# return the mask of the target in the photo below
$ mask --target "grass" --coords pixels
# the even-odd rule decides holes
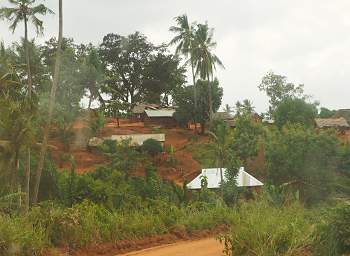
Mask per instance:
[[[298,204],[282,207],[273,207],[264,201],[257,201],[259,202],[245,203],[231,216],[232,224],[232,230],[229,235],[221,237],[225,244],[226,255],[245,255],[249,256],[264,255],[274,256],[281,255],[288,256],[303,255],[313,243],[314,226],[308,211]]]
[[[198,143],[190,145],[185,146],[185,150],[191,153],[194,160],[196,160],[201,166],[201,168],[209,168],[215,166],[216,160],[213,153],[211,143],[209,142],[206,142],[202,143]]]

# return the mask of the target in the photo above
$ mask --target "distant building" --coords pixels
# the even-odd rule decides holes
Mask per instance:
[[[177,125],[177,121],[174,117],[175,109],[163,108],[155,110],[145,110],[144,125],[147,126],[160,126],[169,128],[178,126]]]
[[[230,127],[234,128],[235,127],[235,123],[234,116],[227,112],[217,112],[213,114],[213,119],[222,120]]]
[[[316,118],[315,120],[315,124],[318,129],[326,129],[333,128],[338,130],[344,132],[347,130],[349,130],[350,127],[346,119],[342,117],[338,117],[340,118]]]
[[[143,122],[146,114],[145,111],[146,110],[155,110],[160,108],[160,105],[156,104],[153,104],[141,103],[136,105],[135,105],[132,110],[132,119]]]
[[[189,183],[187,184],[187,188],[190,189],[194,190],[201,189],[201,181],[203,177],[206,177],[208,186],[207,188],[212,189],[216,189],[220,187],[221,180],[221,176],[220,169],[218,168],[211,168],[209,169],[203,169],[200,175],[199,175],[195,178]],[[238,187],[259,187],[264,185],[263,183],[248,173],[244,170],[244,167],[241,167],[238,172],[236,178],[236,183]],[[226,174],[225,176],[226,168],[222,168],[223,174],[223,180],[227,182]]]
[[[91,148],[96,148],[103,144],[104,140],[112,140],[118,142],[120,142],[124,140],[130,140],[130,144],[136,146],[140,146],[144,143],[143,142],[149,139],[153,139],[160,142],[163,146],[164,145],[165,139],[165,134],[131,134],[127,135],[113,135],[109,137],[100,138],[96,137],[93,137],[89,140],[88,145]]]

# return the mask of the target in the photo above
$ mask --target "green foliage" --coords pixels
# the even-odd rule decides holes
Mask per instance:
[[[286,126],[280,131],[276,130],[269,133],[265,141],[265,155],[269,180],[276,186],[282,185],[294,191],[299,191],[301,199],[308,204],[319,202],[329,197],[332,191],[331,186],[335,171],[339,145],[336,136],[325,132],[317,133],[313,130],[309,130],[301,126]]]
[[[235,129],[233,135],[233,142],[232,146],[233,150],[240,160],[244,163],[256,156],[258,152],[259,141],[263,133],[262,128],[259,124],[256,123],[252,120],[251,115],[242,115],[236,117],[235,124]]]
[[[144,141],[141,147],[142,150],[152,156],[154,156],[162,152],[163,150],[162,144],[158,141],[154,139],[151,138]]]
[[[275,121],[276,126],[280,128],[289,123],[292,124],[296,124],[303,125],[309,127],[314,127],[314,120],[317,115],[317,109],[315,104],[311,104],[306,102],[302,99],[292,98],[286,98],[281,101],[278,105],[273,114],[273,117]]]
[[[100,110],[97,114],[97,118],[93,120],[92,121],[90,124],[90,128],[93,134],[94,135],[98,134],[99,131],[104,127],[105,123],[105,117],[103,112],[101,111]]]
[[[237,209],[235,214],[231,216],[232,228],[230,234],[226,235],[221,238],[225,244],[225,251],[226,255],[245,255],[249,256],[258,255],[300,255],[307,250],[313,241],[313,226],[307,213],[302,206],[297,204],[280,208],[276,207],[272,207],[264,200],[260,200],[255,202],[244,203]]]
[[[108,78],[102,92],[108,93],[113,101],[119,101],[133,105],[150,99],[152,102],[159,103],[161,94],[165,94],[164,100],[167,104],[167,95],[171,94],[174,88],[183,85],[184,81],[184,70],[180,65],[179,59],[175,56],[167,54],[165,46],[155,46],[148,41],[146,36],[138,32],[136,32],[127,36],[123,36],[115,34],[108,34],[104,37],[99,49],[99,54],[102,60],[104,68],[104,72]]]
[[[197,122],[201,122],[202,130],[203,133],[207,121],[209,121],[209,107],[208,102],[209,94],[209,90],[211,90],[213,106],[213,111],[216,112],[219,108],[221,104],[223,93],[223,89],[219,85],[218,79],[209,83],[206,81],[198,80],[196,85],[197,87],[197,112],[194,107],[193,90],[193,86],[188,86],[183,88],[179,88],[176,92],[174,96],[174,102],[178,107],[174,116],[180,124],[185,125],[190,121],[194,121],[194,117],[196,117]]]
[[[209,141],[210,142],[197,143],[199,144],[191,145],[187,145],[186,148],[187,151],[191,152],[193,159],[197,161],[200,164],[201,168],[207,168],[215,165],[216,161],[216,159],[215,155],[213,151],[213,142]]]
[[[344,205],[340,205],[335,208],[328,211],[325,215],[322,223],[318,228],[317,237],[315,243],[315,255],[330,256],[338,256],[350,254],[350,205],[345,203]]]
[[[287,77],[280,75],[274,74],[273,72],[269,72],[268,74],[263,77],[261,83],[258,87],[260,91],[265,91],[269,99],[270,106],[269,109],[269,114],[271,115],[282,100],[289,98],[301,98],[305,97],[304,93],[303,84],[295,85],[292,83],[287,82]]]
[[[48,243],[44,228],[40,226],[35,226],[25,217],[17,217],[4,215],[0,214],[0,256],[6,256],[17,255],[30,256],[41,255],[44,247],[48,245]]]
[[[332,118],[336,113],[336,111],[334,110],[330,110],[326,108],[322,107],[321,106],[320,111],[318,115],[318,117],[323,118]]]
[[[340,149],[339,158],[339,163],[338,170],[343,173],[349,176],[350,176],[350,145],[349,143],[345,143],[347,144],[342,145]]]

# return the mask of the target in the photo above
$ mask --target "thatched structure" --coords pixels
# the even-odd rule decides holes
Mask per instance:
[[[315,121],[316,127],[320,129],[330,128],[343,129],[347,129],[350,127],[346,119],[342,117],[338,117],[340,118],[316,118]]]

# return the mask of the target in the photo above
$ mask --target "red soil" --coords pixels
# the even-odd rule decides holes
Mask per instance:
[[[174,152],[173,157],[166,153],[161,154],[153,160],[158,169],[158,173],[162,178],[173,181],[180,184],[185,180],[190,180],[196,176],[199,172],[200,166],[192,157],[192,155],[183,148],[190,143],[198,143],[208,139],[204,136],[201,136],[198,142],[191,142],[191,139],[194,135],[194,131],[190,130],[177,128],[169,129],[165,129],[145,127],[143,123],[122,119],[119,120],[119,128],[117,119],[107,118],[105,127],[100,132],[97,136],[104,137],[120,134],[155,133],[165,133],[165,147],[173,146]],[[70,153],[66,153],[64,147],[57,137],[50,140],[50,144],[54,146],[51,152],[56,166],[60,169],[67,169],[71,168],[71,164],[68,159],[70,154],[74,156],[77,173],[83,173],[93,171],[99,166],[108,163],[108,159],[103,155],[97,152],[90,152],[87,150],[86,143],[89,139],[87,133],[88,128],[83,118],[79,118],[73,125],[75,135],[75,139],[72,143]],[[144,166],[140,165],[134,172],[135,175],[144,175]],[[172,164],[168,159],[173,158]]]
[[[113,243],[103,243],[89,246],[85,248],[73,251],[69,251],[68,249],[52,250],[47,251],[45,255],[52,256],[61,256],[65,255],[80,256],[113,256],[125,253],[134,251],[153,247],[161,245],[170,244],[180,241],[184,241],[195,240],[201,239],[209,237],[214,237],[220,234],[226,233],[229,229],[227,227],[222,225],[212,230],[207,230],[197,231],[189,233],[182,229],[175,229],[168,233],[163,235],[159,235],[137,240],[126,240],[120,241]]]

